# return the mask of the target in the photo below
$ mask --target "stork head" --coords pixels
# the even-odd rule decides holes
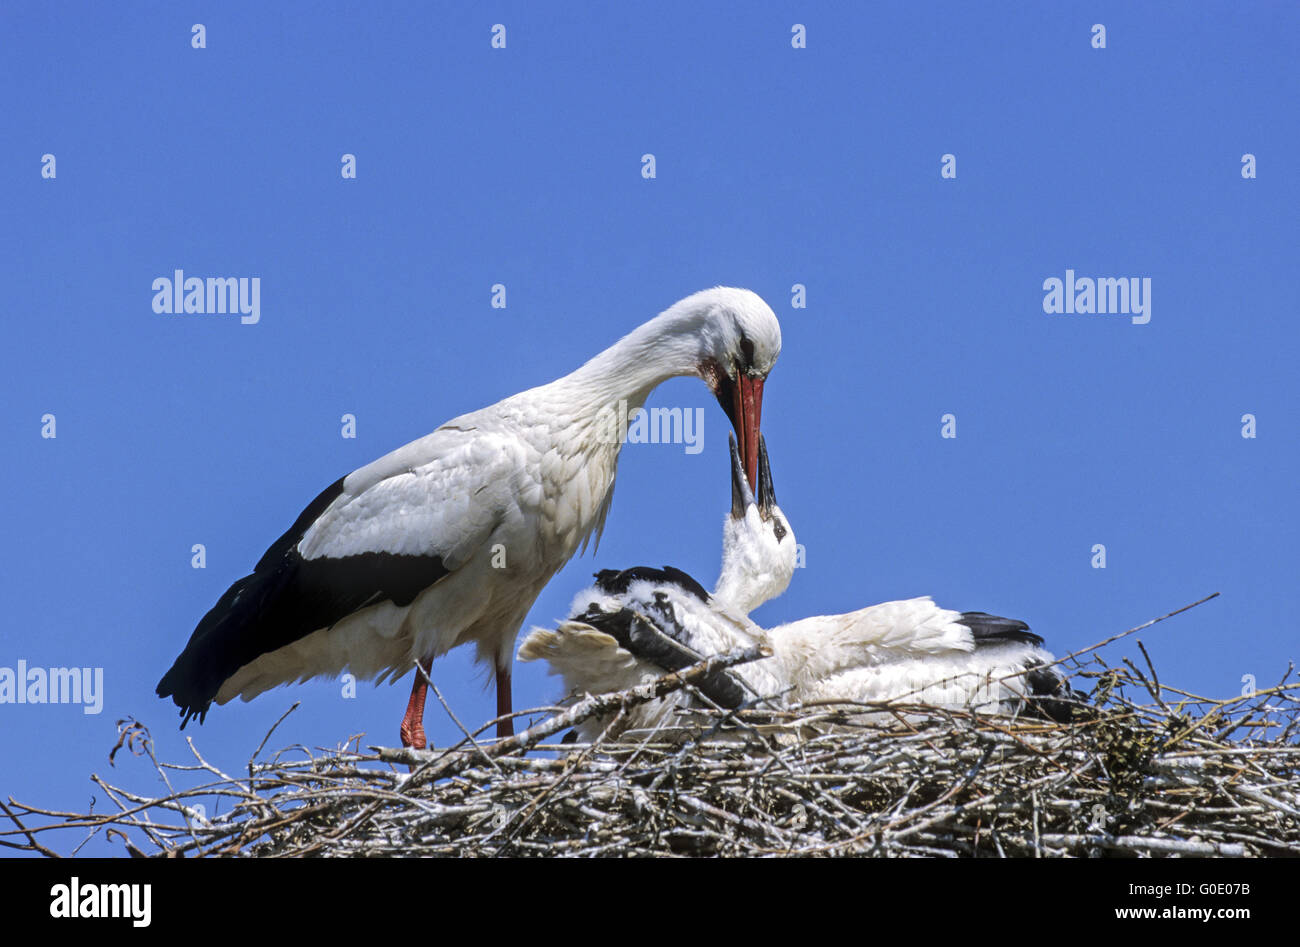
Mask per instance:
[[[700,319],[694,333],[698,343],[695,371],[708,384],[730,421],[739,441],[739,453],[750,488],[757,490],[760,423],[764,382],[782,350],[780,325],[773,311],[756,293],[743,289],[719,287],[697,293],[677,304]]]
[[[745,476],[735,438],[730,438],[732,501],[731,513],[724,523],[722,569],[714,594],[715,598],[747,614],[765,602],[782,594],[792,578],[796,560],[795,538],[787,520],[777,504],[765,440],[760,436],[758,446],[758,489],[756,498]]]

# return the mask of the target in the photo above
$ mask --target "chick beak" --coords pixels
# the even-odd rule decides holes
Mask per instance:
[[[755,499],[745,475],[735,436],[729,433],[729,440],[731,464],[731,478],[732,494],[731,515],[735,520],[744,518],[748,506],[755,503]]]
[[[773,509],[777,504],[771,472],[770,464],[764,436],[760,434],[758,441],[758,465],[757,488],[758,503],[760,514],[764,519],[770,518]]]

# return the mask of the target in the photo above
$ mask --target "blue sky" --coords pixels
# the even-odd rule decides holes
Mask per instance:
[[[681,297],[714,284],[746,286],[765,296],[783,323],[784,351],[768,383],[763,417],[780,500],[808,557],[787,594],[755,614],[765,624],[928,593],[945,606],[1021,617],[1063,654],[1218,590],[1222,597],[1142,635],[1166,683],[1222,697],[1278,678],[1299,655],[1291,612],[1299,567],[1296,280],[1300,74],[1294,51],[1300,11],[1294,4],[772,4],[538,5],[8,4],[3,7],[0,270],[7,306],[2,412],[7,530],[0,665],[102,667],[103,712],[66,705],[0,705],[6,749],[0,794],[67,809],[88,806],[124,715],[150,726],[161,758],[182,761],[188,735],[217,763],[237,771],[291,702],[304,701],[271,744],[395,743],[410,679],[343,698],[338,681],[296,686],[218,709],[184,734],[154,688],[200,618],[327,483],[459,414],[563,374]],[[554,622],[596,568],[671,563],[713,583],[728,496],[727,421],[698,380],[664,384],[648,404],[705,409],[705,448],[628,446],[600,552],[572,561],[540,596],[527,624]],[[191,275],[261,278],[261,317],[155,314],[151,282],[179,268]],[[1044,280],[1076,275],[1151,279],[1151,319],[1043,312]],[[491,718],[493,698],[466,650],[438,661],[433,677],[466,723]],[[549,703],[560,686],[537,665],[516,665],[516,707]],[[161,788],[143,764],[119,759],[113,777],[147,793]],[[436,746],[456,739],[454,724],[431,702],[425,725]],[[356,180],[340,176],[342,154],[356,155]],[[206,25],[206,49],[191,48],[192,24]],[[494,283],[507,286],[506,309],[490,307]],[[494,23],[506,25],[506,49],[490,48]],[[806,25],[807,48],[791,48],[794,23]],[[357,417],[357,437],[340,437],[344,413]],[[206,569],[191,568],[193,544],[206,546]],[[940,177],[942,155],[955,155],[957,177]],[[1092,48],[1092,24],[1106,26],[1106,49]],[[793,284],[806,286],[807,308],[791,307]],[[1242,155],[1255,155],[1257,178],[1242,178]],[[1243,414],[1256,416],[1257,437],[1242,438]],[[1092,568],[1094,544],[1106,545],[1106,569]],[[939,436],[947,413],[956,416],[957,438]],[[41,437],[44,414],[55,415],[56,438]]]

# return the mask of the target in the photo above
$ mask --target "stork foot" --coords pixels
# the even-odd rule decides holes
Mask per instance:
[[[423,725],[424,708],[427,691],[427,677],[431,664],[431,659],[421,662],[414,679],[408,706],[400,727],[400,734],[403,746],[422,750],[428,746]]]
[[[427,739],[420,721],[403,720],[400,729],[402,746],[422,750],[427,748]]]

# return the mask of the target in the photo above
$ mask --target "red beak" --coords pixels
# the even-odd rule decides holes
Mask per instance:
[[[741,372],[733,389],[734,401],[732,419],[738,436],[740,453],[751,490],[757,490],[757,477],[761,412],[764,378],[749,376]]]

